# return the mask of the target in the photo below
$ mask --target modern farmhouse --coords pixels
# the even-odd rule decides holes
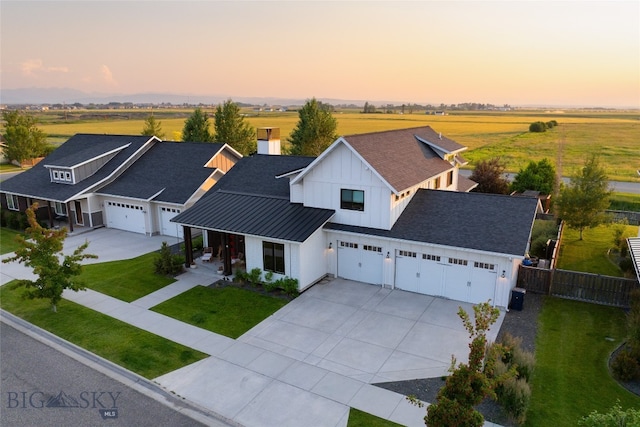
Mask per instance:
[[[204,230],[206,245],[221,249],[226,262],[225,273],[231,274],[231,259],[244,258],[247,268],[273,272],[275,278],[287,276],[298,279],[301,291],[328,275],[383,286],[475,303],[491,299],[496,306],[507,307],[511,290],[515,285],[518,266],[527,252],[532,227],[539,204],[536,198],[469,193],[475,183],[459,175],[459,166],[465,164],[461,154],[466,148],[428,127],[416,128],[340,137],[317,158],[278,155],[279,136],[275,129],[263,128],[258,133],[259,153],[239,160],[199,201],[170,220],[183,226],[185,239],[189,239],[193,229]]]

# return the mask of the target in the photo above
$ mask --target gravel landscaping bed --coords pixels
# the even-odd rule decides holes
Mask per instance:
[[[543,301],[543,295],[529,293],[524,296],[523,311],[511,310],[506,313],[497,338],[499,342],[503,335],[508,333],[515,337],[522,337],[522,348],[531,352],[535,352],[535,341],[537,330],[537,320]],[[412,395],[423,401],[430,402],[435,402],[438,391],[444,384],[444,378],[439,378],[418,379],[403,381],[380,383],[374,385],[405,395]],[[515,426],[516,424],[511,423],[503,413],[499,405],[490,399],[487,399],[475,408],[484,415],[485,420],[505,426]]]

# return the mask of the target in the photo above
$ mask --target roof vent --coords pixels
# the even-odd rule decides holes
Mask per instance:
[[[439,139],[442,139],[442,134],[440,131],[439,135]]]

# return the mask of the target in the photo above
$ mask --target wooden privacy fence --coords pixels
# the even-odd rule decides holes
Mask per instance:
[[[625,308],[630,307],[630,292],[634,289],[639,289],[640,285],[637,280],[564,270],[554,269],[544,269],[524,266],[520,266],[518,274],[517,286],[533,293],[540,293],[565,298]]]

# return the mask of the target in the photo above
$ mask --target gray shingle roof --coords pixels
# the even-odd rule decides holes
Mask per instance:
[[[391,230],[385,230],[328,223],[325,228],[418,242],[429,243],[519,256],[523,256],[526,252],[532,225],[535,218],[537,199],[478,193],[470,193],[429,190],[418,190],[409,204]]]
[[[244,234],[297,242],[305,241],[334,215],[334,210],[305,207],[301,204],[289,203],[289,178],[275,178],[287,172],[303,168],[314,159],[309,157],[255,155],[250,157],[244,157],[203,197],[190,208],[173,218],[171,222],[202,228],[240,234]]]
[[[142,199],[146,200],[160,192],[153,200],[181,204],[186,203],[189,199],[216,169],[203,167],[224,145],[217,143],[175,142],[162,142],[156,144],[120,176],[117,180],[101,189],[97,193]]]
[[[147,136],[109,135],[77,134],[60,146],[34,167],[2,182],[0,191],[7,192],[34,198],[57,201],[66,201],[74,196],[82,193],[110,175],[137,151],[145,145],[151,138]],[[123,149],[93,175],[76,184],[52,183],[47,165],[70,166],[96,157],[117,148],[128,144],[128,147]]]

